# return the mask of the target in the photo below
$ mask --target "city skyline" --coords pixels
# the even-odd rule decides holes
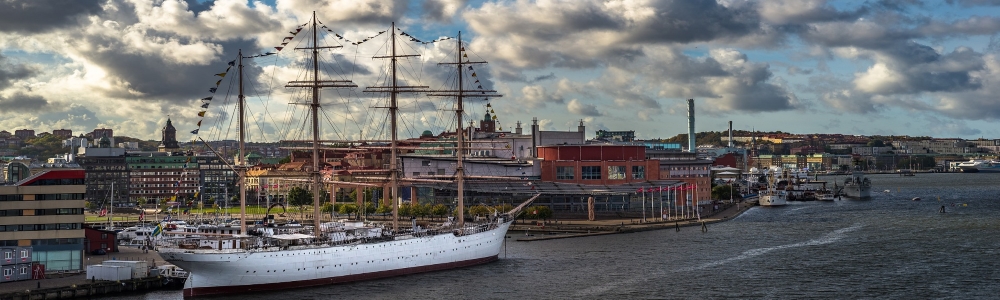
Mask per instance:
[[[70,129],[78,133],[107,127],[142,140],[157,140],[168,116],[173,120],[180,141],[189,141],[199,119],[199,100],[210,95],[207,91],[241,48],[246,53],[274,52],[287,31],[306,22],[314,10],[331,32],[356,41],[377,35],[395,21],[400,30],[422,41],[450,40],[410,46],[430,66],[453,55],[458,30],[473,56],[490,63],[477,69],[484,89],[495,89],[505,97],[489,101],[504,131],[512,131],[517,120],[527,129],[536,117],[544,130],[574,130],[583,119],[589,139],[598,130],[634,130],[639,139],[666,138],[687,132],[685,99],[695,98],[697,131],[725,131],[730,120],[736,130],[883,135],[931,136],[941,138],[999,138],[1000,101],[993,100],[1000,78],[1000,10],[993,1],[931,1],[474,1],[455,0],[395,1],[178,1],[83,0],[79,1],[14,1],[0,10],[0,128],[37,130]],[[286,109],[292,92],[277,92],[267,101],[252,100],[251,114],[265,125],[250,134],[261,142],[297,136],[283,127],[301,121],[300,114],[268,114]],[[404,110],[403,138],[449,128],[445,101],[413,99]],[[377,84],[383,63],[370,57],[378,54],[380,42],[355,45],[339,41],[344,47],[332,57],[358,71],[348,74],[360,88]],[[330,114],[331,138],[358,138],[354,131],[378,131],[348,123],[377,123],[377,117],[361,112],[373,106],[359,103]],[[205,139],[234,137],[223,120],[234,107],[214,102],[206,115]],[[254,83],[271,84],[263,75],[291,73],[285,52],[279,53],[272,66],[254,62]],[[479,120],[487,110],[482,101],[468,102],[470,120]],[[429,71],[426,81],[431,87],[448,81],[444,71]]]

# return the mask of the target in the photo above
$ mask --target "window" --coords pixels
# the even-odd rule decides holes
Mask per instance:
[[[21,258],[27,258],[28,256],[28,251],[26,250],[22,250],[20,251],[21,255]]]
[[[412,175],[413,176],[415,177],[420,176],[420,172],[413,172]]]
[[[7,259],[13,259],[13,253],[11,252],[5,252],[4,258]]]
[[[13,274],[13,269],[4,269],[3,272],[4,276],[12,276]]]
[[[106,243],[101,243],[101,247],[102,249],[106,249],[108,248]]]
[[[582,166],[581,169],[581,179],[586,180],[597,180],[601,179],[601,170],[600,166]]]
[[[632,173],[633,179],[645,179],[645,166],[632,166]]]
[[[556,170],[556,179],[565,180],[570,180],[574,179],[575,175],[575,168],[573,167],[557,167]]]
[[[424,166],[430,166],[430,161],[424,160],[426,161],[421,161],[421,165]]]
[[[625,179],[626,173],[625,174],[626,167],[624,166],[608,166],[608,179],[612,180],[616,180]]]
[[[26,275],[27,273],[27,269],[29,268],[22,266],[20,269],[20,274],[22,275]]]
[[[437,175],[445,175],[445,169],[437,169]]]
[[[107,234],[106,233],[102,233],[101,235],[101,239],[104,240],[108,239],[107,238]]]

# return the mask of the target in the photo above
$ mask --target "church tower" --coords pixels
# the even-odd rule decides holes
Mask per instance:
[[[166,125],[162,130],[162,136],[161,143],[158,147],[158,152],[171,152],[180,151],[180,148],[176,139],[176,129],[172,125],[172,121],[168,118]]]

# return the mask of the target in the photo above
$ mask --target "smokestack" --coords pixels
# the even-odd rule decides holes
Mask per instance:
[[[693,99],[687,99],[688,109],[688,128],[689,126],[688,134],[688,140],[689,152],[695,153],[696,151],[695,125],[695,121],[694,100]]]
[[[522,134],[522,130],[521,123],[520,121],[517,121],[516,125],[516,129],[515,133],[519,135]]]
[[[728,146],[729,148],[733,148],[734,147],[733,136],[733,131],[732,126],[733,122],[731,121],[728,122],[729,128],[729,141]]]

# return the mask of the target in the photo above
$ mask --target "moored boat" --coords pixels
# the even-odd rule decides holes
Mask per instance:
[[[866,199],[871,198],[871,194],[872,184],[869,178],[868,179],[862,171],[853,171],[851,176],[845,179],[843,188],[842,188],[841,192],[845,197],[859,199]]]
[[[457,217],[438,226],[423,228],[414,223],[409,228],[398,227],[395,209],[392,224],[342,220],[320,223],[320,192],[324,183],[334,183],[314,171],[309,182],[313,191],[313,224],[286,230],[264,224],[248,227],[245,214],[246,193],[245,185],[240,185],[241,221],[237,228],[200,226],[176,233],[187,237],[161,241],[158,251],[161,257],[189,273],[182,292],[185,297],[277,290],[340,283],[472,266],[497,260],[508,229],[517,214],[533,201],[534,197],[505,212],[494,212],[492,216],[473,222],[465,223],[464,212],[462,155],[458,155],[456,173],[453,178],[457,189]],[[332,48],[318,44],[317,31],[329,31],[326,26],[319,27],[314,13],[310,22],[292,32],[283,46],[305,28],[312,39],[295,49],[311,49],[312,70],[308,81],[291,81],[288,86],[312,88],[312,170],[320,170],[318,122],[319,87],[357,87],[347,81],[319,80],[317,49]],[[400,34],[394,26],[390,31],[391,55],[379,58],[391,58],[392,87],[375,87],[372,92],[390,93],[393,100],[389,107],[392,123],[388,174],[384,180],[390,183],[386,193],[397,195],[399,182],[396,131],[396,94],[415,90],[396,87],[396,59],[413,55],[396,55],[396,36]],[[456,97],[457,128],[461,128],[462,98],[467,94],[499,96],[480,89],[473,91],[464,90],[459,79],[459,86],[442,94]],[[457,65],[458,78],[462,78],[467,61],[460,60],[465,50],[459,34],[457,48],[458,62],[448,64]],[[244,157],[243,115],[242,108],[238,116],[240,120],[240,157]],[[463,135],[458,133],[455,153],[465,153]],[[246,166],[236,166],[234,170],[244,179]],[[243,53],[232,64],[242,70]],[[391,197],[393,208],[399,207],[398,197]],[[240,83],[240,108],[244,98]],[[335,184],[358,184],[345,182]]]

